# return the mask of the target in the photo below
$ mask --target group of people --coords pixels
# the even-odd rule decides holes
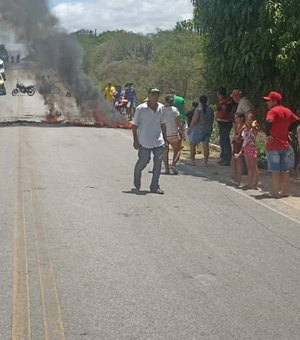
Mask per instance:
[[[159,102],[160,91],[156,88],[150,88],[148,92],[147,100],[137,106],[133,122],[133,141],[134,148],[138,150],[138,160],[135,166],[134,173],[134,186],[139,191],[141,184],[141,180],[142,170],[146,167],[150,160],[152,151],[154,156],[153,161],[153,172],[152,181],[150,187],[150,191],[154,193],[163,194],[164,192],[159,185],[159,180],[162,164],[164,161],[165,174],[172,174],[177,175],[178,171],[176,165],[180,158],[182,143],[188,127],[186,113],[188,109],[184,98],[177,95],[175,90],[171,90],[165,97],[165,103],[164,105]],[[172,164],[169,164],[169,149],[171,145],[173,152]]]
[[[137,106],[133,120],[133,146],[138,152],[138,159],[134,168],[134,187],[140,191],[142,172],[149,162],[153,152],[153,173],[149,191],[159,194],[165,193],[159,186],[159,180],[163,161],[165,168],[165,173],[179,174],[176,165],[180,157],[182,142],[187,137],[190,143],[191,157],[192,164],[195,165],[196,144],[203,143],[204,164],[208,165],[209,151],[209,143],[216,117],[219,131],[221,154],[218,162],[220,166],[232,166],[235,185],[241,186],[244,161],[248,171],[248,182],[245,188],[258,189],[258,174],[256,140],[260,128],[255,117],[253,106],[240,89],[234,89],[229,97],[224,87],[220,87],[217,92],[219,102],[215,118],[213,107],[209,106],[207,96],[203,95],[199,97],[199,103],[193,102],[194,110],[188,110],[184,99],[176,95],[175,90],[165,95],[165,105],[159,103],[160,91],[156,88],[149,88],[147,100],[141,104]],[[288,190],[290,165],[289,158],[290,149],[289,142],[289,131],[295,130],[300,122],[299,117],[286,107],[281,104],[282,97],[279,92],[271,91],[267,96],[263,97],[268,109],[265,121],[266,151],[269,170],[272,174],[272,187],[269,195],[274,198],[286,197],[290,194]],[[173,150],[172,164],[169,166],[169,145]],[[231,139],[231,131],[233,127],[233,134]]]
[[[244,161],[246,163],[248,175],[248,182],[244,187],[250,189],[258,189],[258,168],[257,164],[258,154],[256,147],[256,140],[260,128],[256,120],[252,103],[247,99],[242,91],[238,89],[233,90],[230,96],[226,96],[226,89],[222,86],[218,91],[219,104],[217,112],[217,119],[220,138],[221,156],[218,163],[222,166],[232,165],[233,171],[234,185],[241,186]],[[298,116],[293,113],[290,109],[281,104],[282,96],[279,92],[271,91],[267,96],[263,97],[268,109],[264,124],[264,132],[266,137],[265,146],[268,165],[268,169],[272,174],[272,187],[269,195],[274,198],[287,197],[289,194],[288,183],[289,185],[289,172],[294,166],[293,162],[294,156],[291,144],[290,133],[297,128],[300,122]],[[233,125],[233,137],[230,141],[230,133]],[[234,119],[232,122],[232,115]]]
[[[134,115],[136,106],[136,91],[132,83],[125,83],[125,90],[123,90],[121,84],[114,85],[110,82],[108,82],[104,90],[104,96],[106,100],[110,103],[122,114],[126,114],[131,122]]]
[[[208,104],[208,100],[207,96],[201,96],[199,104],[194,112],[190,122],[187,115],[188,108],[184,99],[176,94],[176,91],[171,90],[170,93],[165,95],[165,103],[164,105],[159,102],[160,91],[156,88],[149,88],[147,100],[138,106],[137,106],[133,122],[133,142],[134,148],[138,150],[138,160],[134,169],[134,186],[138,191],[141,186],[141,181],[142,171],[150,161],[151,153],[153,153],[153,173],[150,191],[154,193],[163,194],[164,192],[159,185],[159,179],[163,161],[165,169],[165,174],[179,174],[176,165],[180,158],[182,146],[182,142],[188,135],[191,145],[191,156],[195,162],[196,147],[198,143],[202,142],[204,149],[205,161],[207,165],[209,154],[209,142],[212,130],[214,119],[214,114],[213,110]],[[171,145],[173,152],[172,164],[169,164],[169,148]]]

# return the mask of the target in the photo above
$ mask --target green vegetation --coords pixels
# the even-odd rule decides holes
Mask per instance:
[[[276,90],[282,93],[284,98],[284,104],[292,108],[294,112],[300,113],[300,103],[299,99],[300,87],[300,8],[298,0],[229,0],[225,1],[217,0],[191,0],[194,6],[194,28],[203,34],[205,43],[203,62],[205,66],[207,86],[213,88],[224,84],[228,89],[239,88],[243,90],[256,107],[256,112],[260,121],[263,121],[266,109],[261,96],[272,90]],[[258,146],[259,154],[259,162],[261,166],[266,163],[264,143],[259,142]],[[297,144],[297,136],[293,141]]]
[[[179,94],[190,100],[197,98],[200,93],[213,94],[212,99],[216,100],[215,89],[221,85],[226,87],[230,90],[237,87],[245,91],[256,107],[261,119],[266,111],[261,97],[272,89],[278,90],[283,93],[286,103],[296,111],[300,109],[299,102],[300,82],[300,7],[297,0],[229,0],[225,1],[215,0],[191,0],[194,6],[194,18],[177,23],[173,30],[144,35],[120,30],[105,32],[96,37],[91,31],[82,30],[76,34],[86,51],[84,66],[85,70],[100,88],[104,88],[106,82],[110,81],[124,85],[128,81],[134,83],[141,101],[145,98],[147,88],[152,85],[160,87],[164,93],[174,87]]]
[[[245,91],[252,100],[261,114],[263,110],[261,107],[263,94],[267,93],[272,89],[282,92],[286,103],[295,110],[299,110],[300,73],[300,8],[298,0],[244,0],[230,0],[226,1],[214,0],[191,0],[195,7],[195,25],[205,36],[205,52],[204,59],[208,84],[212,87],[222,84],[230,89],[238,87]]]
[[[298,0],[190,0],[194,6],[194,18],[176,24],[175,29],[168,31],[159,31],[154,34],[143,35],[124,31],[109,31],[96,36],[92,32],[84,31],[76,33],[86,52],[84,69],[102,91],[108,81],[123,85],[127,82],[133,82],[137,90],[139,101],[145,100],[148,86],[158,86],[164,94],[173,88],[189,102],[198,98],[199,94],[208,94],[212,102],[216,101],[215,91],[217,87],[224,86],[229,90],[236,88],[242,89],[255,106],[259,121],[263,121],[266,110],[262,97],[271,90],[280,91],[284,97],[284,103],[296,112],[300,113],[300,8]],[[265,152],[263,143],[258,144],[260,159],[265,162]],[[217,141],[217,132],[213,137]]]
[[[139,101],[143,101],[147,94],[147,89],[151,86],[157,86],[165,93],[174,88],[181,95],[187,98],[192,99],[198,98],[205,89],[203,73],[203,36],[195,32],[179,28],[171,31],[160,31],[155,34],[144,35],[123,31],[111,31],[105,32],[96,37],[92,34],[80,31],[77,35],[86,52],[84,63],[85,72],[93,79],[100,89],[103,89],[108,81],[115,83],[119,83],[124,86],[125,82],[133,82],[137,90]]]

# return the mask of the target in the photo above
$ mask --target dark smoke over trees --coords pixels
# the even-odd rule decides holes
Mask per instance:
[[[0,7],[1,29],[12,31],[15,36],[17,41],[23,43],[34,58],[42,67],[52,69],[56,72],[63,82],[65,86],[83,106],[87,110],[96,110],[101,111],[104,116],[105,121],[109,123],[112,113],[112,109],[106,102],[98,90],[88,76],[84,74],[81,68],[83,56],[83,50],[81,46],[73,36],[68,34],[59,25],[57,18],[52,15],[50,11],[46,0],[0,0]]]

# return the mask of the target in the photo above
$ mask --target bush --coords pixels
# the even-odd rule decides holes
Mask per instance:
[[[258,158],[257,163],[258,161],[258,167],[261,169],[267,169],[267,161],[266,154],[265,143],[262,139],[262,135],[261,134],[258,138],[258,142],[257,142],[256,146],[258,153]]]

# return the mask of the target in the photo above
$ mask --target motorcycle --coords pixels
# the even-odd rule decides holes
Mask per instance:
[[[26,86],[23,84],[17,83],[16,86],[16,88],[12,90],[12,95],[15,96],[19,93],[28,94],[29,96],[33,96],[35,93],[35,86],[33,85]]]

